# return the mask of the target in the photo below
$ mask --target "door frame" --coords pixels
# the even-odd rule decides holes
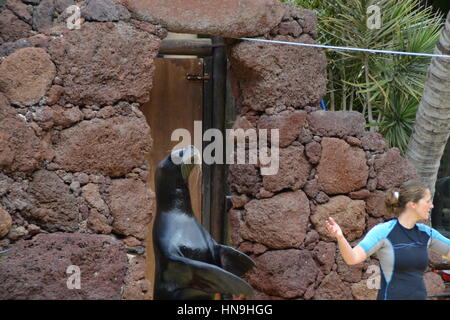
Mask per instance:
[[[173,41],[164,45],[164,39],[162,44],[159,57],[165,54],[190,55],[195,55],[204,60],[204,76],[209,75],[203,82],[203,108],[202,124],[203,122],[202,134],[207,130],[211,128],[215,128],[220,130],[224,139],[223,146],[225,146],[225,116],[227,89],[227,61],[225,39],[221,37],[217,37],[208,35],[197,35],[201,39],[212,39],[209,45],[204,42],[198,41]],[[225,236],[226,223],[225,219],[226,213],[226,164],[217,164],[207,165],[202,162],[202,224],[207,231],[211,234],[216,241],[221,242],[226,241]],[[203,148],[211,142],[203,142]]]
[[[225,118],[226,96],[227,62],[225,43],[224,39],[220,37],[212,37],[212,55],[204,58],[204,69],[206,73],[211,75],[211,81],[204,82],[203,127],[203,132],[210,128],[215,128],[220,130],[224,139],[222,145],[225,146]],[[224,242],[225,216],[225,200],[226,192],[225,187],[226,181],[225,168],[226,164],[217,164],[207,165],[203,163],[202,167],[203,175],[203,193],[202,214],[203,224],[205,228],[213,237],[217,242]],[[203,148],[210,143],[211,142],[203,142]]]

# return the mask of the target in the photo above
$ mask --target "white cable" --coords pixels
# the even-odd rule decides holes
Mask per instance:
[[[446,58],[450,58],[450,55],[430,54],[424,53],[406,52],[396,51],[384,50],[368,49],[348,47],[330,46],[326,45],[291,42],[271,40],[251,38],[239,38],[239,40],[243,40],[261,42],[281,44],[301,46],[332,49],[337,50],[358,51],[376,53],[392,54],[407,55],[416,56],[433,57]]]

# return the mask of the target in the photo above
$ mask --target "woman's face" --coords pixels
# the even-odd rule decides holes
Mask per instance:
[[[413,203],[412,207],[416,212],[420,220],[428,220],[430,215],[431,209],[433,208],[433,204],[431,198],[431,193],[429,189],[426,189],[424,197],[421,198],[417,203]]]

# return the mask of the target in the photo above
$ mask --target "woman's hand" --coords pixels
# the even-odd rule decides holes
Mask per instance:
[[[340,227],[332,217],[330,217],[325,221],[326,227],[332,236],[336,238],[338,243],[339,249],[344,260],[347,264],[352,265],[360,263],[364,261],[367,257],[366,253],[362,247],[358,245],[353,249],[345,238],[342,231]]]
[[[339,238],[343,237],[343,233],[340,227],[332,217],[329,217],[325,222],[327,230],[330,232],[332,236],[338,239]]]

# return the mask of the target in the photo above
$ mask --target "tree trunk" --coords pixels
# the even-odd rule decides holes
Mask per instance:
[[[441,158],[445,147],[450,135],[450,58],[441,58],[433,57],[429,68],[422,98],[416,116],[414,131],[409,143],[406,155],[416,169],[418,174],[434,195],[434,189]],[[450,11],[446,20],[445,26],[435,50],[436,54],[450,55]]]
[[[372,106],[370,90],[366,92],[368,119],[369,124],[373,124],[374,123],[373,116],[373,110]],[[369,72],[368,68],[369,68],[368,63],[368,59],[367,55],[364,59],[364,65],[365,77],[366,85],[368,85],[369,81]],[[375,132],[374,127],[372,126],[370,126],[369,131],[371,132]]]

